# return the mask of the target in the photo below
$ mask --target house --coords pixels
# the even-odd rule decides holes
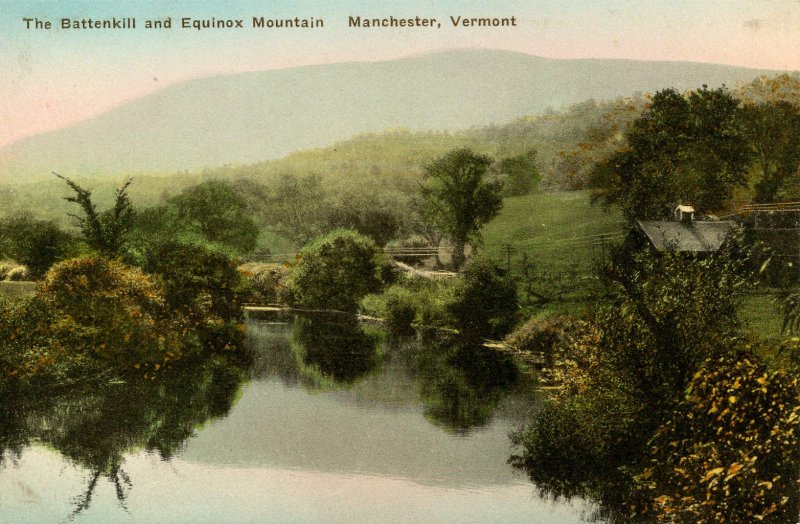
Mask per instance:
[[[714,252],[718,250],[736,224],[732,221],[694,221],[694,215],[695,211],[693,207],[679,205],[674,209],[675,220],[646,221],[637,219],[638,226],[656,250],[660,252],[671,250],[682,252]]]

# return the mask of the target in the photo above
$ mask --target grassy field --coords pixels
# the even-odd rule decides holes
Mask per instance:
[[[522,301],[528,314],[579,314],[587,308],[587,300],[597,289],[596,267],[605,257],[610,243],[621,241],[624,235],[620,212],[591,204],[588,191],[571,192],[541,193],[505,199],[500,215],[486,226],[483,233],[484,248],[489,257],[503,267],[510,267],[512,273],[519,281]],[[507,250],[510,245],[511,250],[510,263]]]
[[[603,250],[599,235],[606,235],[615,240],[621,239],[623,234],[621,214],[614,209],[610,211],[599,205],[591,205],[588,191],[541,193],[505,199],[500,215],[486,226],[483,233],[485,250],[492,259],[506,261],[505,246],[510,245],[515,251],[512,255],[512,265],[520,263],[524,255],[537,267],[557,270],[576,265],[588,272],[594,260],[602,256]]]
[[[745,329],[764,337],[769,338],[779,338],[782,333],[783,318],[782,313],[782,308],[778,301],[776,293],[765,293],[747,295],[743,301],[738,313],[744,324]]]

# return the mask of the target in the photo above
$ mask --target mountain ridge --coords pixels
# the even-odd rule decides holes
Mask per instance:
[[[692,62],[651,62],[623,59],[553,59],[502,50],[459,49],[376,62],[347,62],[213,76],[181,82],[123,104],[97,116],[61,129],[29,137],[0,149],[0,181],[9,182],[41,178],[53,171],[69,176],[96,176],[146,172],[172,172],[231,164],[244,164],[281,157],[296,150],[326,146],[357,134],[395,128],[422,130],[456,130],[504,122],[553,109],[560,109],[590,98],[601,100],[672,87],[681,90],[726,84],[730,87],[776,71]]]

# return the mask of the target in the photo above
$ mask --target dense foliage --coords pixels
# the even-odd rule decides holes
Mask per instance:
[[[735,354],[740,339],[734,306],[749,280],[744,257],[735,239],[720,252],[703,256],[671,252],[656,255],[646,250],[619,253],[608,274],[611,300],[596,307],[591,324],[567,323],[560,334],[553,336],[551,371],[545,376],[559,390],[534,417],[529,427],[514,438],[523,451],[513,459],[515,464],[526,469],[540,487],[558,494],[582,494],[596,497],[609,509],[626,513],[634,484],[632,473],[641,470],[640,462],[647,452],[647,442],[679,405],[686,389],[709,360],[715,360]]]
[[[27,268],[29,279],[36,280],[42,278],[48,269],[56,262],[68,258],[76,253],[76,240],[67,232],[51,221],[36,219],[27,214],[17,214],[4,219],[0,220],[0,257],[13,260]]]
[[[0,346],[5,376],[25,384],[42,384],[55,379],[63,380],[86,371],[96,372],[111,369],[129,373],[136,372],[153,373],[168,366],[194,347],[193,334],[187,331],[186,319],[169,311],[164,289],[157,281],[135,268],[99,257],[90,257],[62,262],[52,268],[31,298],[23,302],[5,306],[0,325]]]
[[[797,140],[800,135],[800,107],[787,101],[774,101],[748,105],[744,109],[745,127],[748,140],[752,146],[755,163],[761,178],[754,184],[755,194],[754,200],[758,202],[772,202],[778,200],[789,200],[800,196],[798,181],[800,177],[800,145]]]
[[[800,508],[799,473],[797,465],[800,460],[800,401],[797,377],[783,371],[769,372],[747,350],[733,356],[707,360],[694,375],[684,397],[650,440],[646,466],[637,477],[636,496],[639,501],[637,515],[654,517],[660,521],[688,523],[703,522],[795,522]]]
[[[377,247],[373,241],[353,231],[343,230],[336,230],[326,235],[320,237],[303,248],[287,284],[292,298],[297,305],[308,308],[355,312],[362,297],[371,292],[377,291],[381,284],[381,259]]]
[[[593,185],[599,189],[599,196],[607,202],[619,205],[627,219],[658,219],[667,216],[676,204],[690,204],[703,213],[719,210],[731,197],[735,186],[746,186],[750,155],[750,149],[742,127],[743,116],[739,101],[724,89],[710,89],[703,87],[684,96],[671,89],[660,91],[654,96],[650,105],[626,132],[627,145],[606,161],[598,165],[593,176]]]
[[[221,245],[238,254],[247,253],[255,248],[258,236],[258,228],[243,197],[227,182],[219,180],[210,180],[186,189],[168,200],[166,205],[171,217],[182,230],[196,235],[206,243]]]
[[[530,193],[536,189],[541,178],[537,163],[537,153],[535,149],[531,149],[524,153],[511,157],[503,158],[496,162],[494,169],[501,175],[503,184],[503,196],[522,196]]]
[[[517,318],[518,308],[516,286],[503,271],[487,260],[479,258],[473,260],[466,266],[462,279],[456,284],[452,301],[447,305],[447,312],[453,319],[454,325],[461,334],[471,339],[491,338],[496,339],[502,338],[513,326]]]
[[[202,344],[209,350],[232,349],[241,338],[243,327],[241,323],[242,315],[239,293],[241,284],[241,275],[231,260],[223,254],[197,245],[167,242],[151,246],[142,269],[158,278],[164,287],[166,308],[173,314],[185,318],[191,328],[195,330]]]

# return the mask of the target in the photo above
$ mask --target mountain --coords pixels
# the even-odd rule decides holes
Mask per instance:
[[[144,172],[171,172],[230,164],[240,164],[280,157],[294,150],[324,146],[360,133],[395,128],[450,130],[497,123],[590,99],[609,99],[638,92],[652,92],[669,86],[682,90],[702,86],[735,85],[771,71],[699,63],[593,59],[558,60],[505,51],[458,50],[381,62],[347,63],[218,76],[184,82],[130,102],[94,118],[60,130],[24,139],[0,150],[0,182],[37,180],[53,171],[70,176],[94,176]]]

